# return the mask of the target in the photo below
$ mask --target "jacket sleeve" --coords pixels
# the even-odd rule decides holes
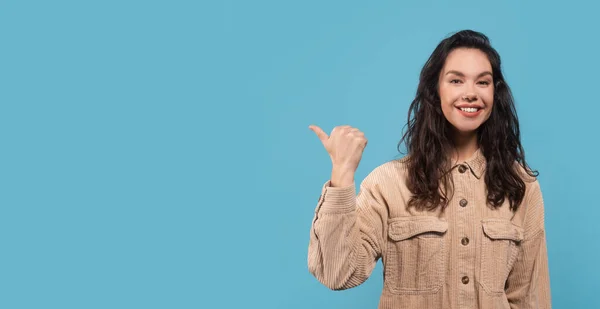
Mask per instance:
[[[367,177],[361,184],[358,195],[355,194],[355,185],[344,187],[331,187],[329,180],[323,185],[310,230],[310,240],[308,250],[308,268],[311,274],[323,284],[333,290],[342,290],[357,286],[366,281],[372,272],[381,254],[384,239],[383,235],[387,219],[383,198],[376,189],[376,185]]]
[[[506,285],[506,294],[510,305],[512,309],[551,309],[551,299],[546,237],[544,219],[544,204],[542,194],[537,179],[532,185],[526,201],[525,207],[527,207],[524,224],[525,230],[524,238],[521,244],[522,249],[508,278]]]

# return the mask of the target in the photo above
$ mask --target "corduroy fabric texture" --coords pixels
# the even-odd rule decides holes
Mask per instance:
[[[486,193],[484,180],[486,161],[479,149],[471,158],[452,167],[451,173],[455,186],[446,210],[422,211],[406,207],[411,194],[406,185],[406,158],[386,162],[373,170],[361,183],[357,195],[355,185],[344,187],[331,187],[328,180],[322,187],[311,228],[308,252],[308,269],[321,283],[333,290],[349,289],[361,284],[369,278],[378,260],[382,258],[384,285],[380,298],[378,309],[422,308],[435,309],[470,309],[481,308],[542,309],[551,308],[550,284],[544,221],[544,204],[538,180],[523,173],[526,186],[525,198],[516,213],[508,209],[508,200],[496,210],[486,205]]]

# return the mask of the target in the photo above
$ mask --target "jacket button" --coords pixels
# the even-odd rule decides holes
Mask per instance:
[[[461,280],[463,284],[468,284],[469,282],[469,278],[466,276],[462,277],[462,280]]]
[[[461,243],[464,247],[465,246],[469,244],[469,239],[466,237],[465,237],[461,239]]]
[[[463,207],[467,206],[468,202],[466,199],[461,199],[459,203],[459,205]]]
[[[467,168],[466,166],[461,164],[458,169],[460,173],[464,173],[467,169]]]

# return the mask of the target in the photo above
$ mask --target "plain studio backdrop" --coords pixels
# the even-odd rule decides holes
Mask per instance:
[[[400,155],[396,149],[418,81],[418,72],[439,41],[457,30],[470,29],[485,32],[502,56],[504,72],[515,96],[527,161],[538,171],[545,202],[552,294],[554,308],[599,308],[600,266],[598,187],[599,80],[598,5],[592,1],[382,1],[369,4],[363,1],[96,1],[0,1],[0,308],[35,308],[376,308],[382,285],[381,262],[365,284],[347,291],[331,292],[310,275],[306,266],[309,229],[321,186],[329,177],[332,163],[308,124],[317,124],[328,132],[336,125],[350,124],[364,131],[369,141],[355,179],[360,182],[373,168]]]

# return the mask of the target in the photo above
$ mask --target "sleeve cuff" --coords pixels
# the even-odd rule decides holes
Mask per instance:
[[[354,182],[352,185],[343,187],[331,187],[331,180],[327,180],[322,187],[322,191],[319,200],[317,208],[317,212],[330,213],[350,212],[356,209],[356,191]]]

